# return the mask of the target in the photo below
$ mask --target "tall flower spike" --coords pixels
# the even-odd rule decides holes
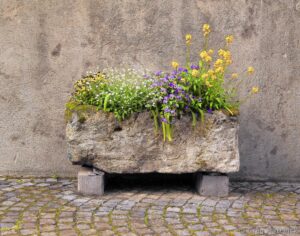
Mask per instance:
[[[249,68],[248,66],[247,73],[250,75],[254,73],[254,68],[250,66]]]
[[[186,44],[189,44],[187,45],[191,44],[192,36],[191,34],[186,34],[185,38],[186,40]]]
[[[180,66],[179,65],[176,61],[172,61],[172,63],[171,64],[174,69],[176,69]]]
[[[231,44],[232,43],[234,39],[233,35],[229,35],[225,37],[226,42],[227,44]]]
[[[259,92],[259,87],[254,86],[253,88],[252,86],[251,93],[254,94],[255,94]]]
[[[205,37],[208,36],[211,31],[210,26],[209,24],[204,24],[202,29]]]
[[[238,78],[238,74],[237,73],[233,73],[231,76],[232,79],[237,79]]]

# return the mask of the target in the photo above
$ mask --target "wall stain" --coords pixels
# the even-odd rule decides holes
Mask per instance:
[[[43,136],[48,137],[50,136],[49,130],[48,132],[49,128],[49,127],[41,121],[39,121],[35,123],[32,128],[32,132],[35,134],[36,134]]]
[[[256,25],[254,23],[256,19],[255,8],[253,7],[248,7],[248,16],[244,24],[241,34],[242,37],[246,39],[249,38],[250,38],[254,35],[256,35]]]
[[[7,74],[1,71],[0,72],[0,77],[3,77],[5,79],[9,79],[10,76]]]
[[[5,101],[7,101],[7,98],[3,97],[5,96],[0,95],[0,98]]]
[[[277,146],[273,146],[275,147],[270,151],[270,154],[275,155],[277,154],[277,150],[278,150]]]
[[[257,27],[253,24],[249,24],[251,25],[245,25],[243,28],[243,32],[242,30],[241,36],[244,38],[251,38],[252,36],[255,32],[255,27]]]
[[[48,38],[46,24],[47,14],[42,13],[43,9],[39,9],[42,10],[38,16],[39,27],[39,31],[37,39],[37,43],[36,47],[38,59],[38,63],[37,63],[35,71],[36,75],[34,76],[35,80],[35,84],[34,84],[36,89],[39,90],[43,87],[43,81],[41,77],[41,75],[43,75],[47,74],[50,69],[49,65],[48,52]]]
[[[13,135],[9,138],[11,138],[11,141],[16,141],[21,137],[17,135]]]
[[[61,44],[60,43],[56,45],[56,46],[51,53],[52,56],[56,57],[60,55],[61,49]]]

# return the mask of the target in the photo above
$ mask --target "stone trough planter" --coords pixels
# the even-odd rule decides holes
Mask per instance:
[[[154,172],[163,173],[197,173],[197,188],[200,194],[207,195],[214,195],[223,196],[228,194],[228,180],[227,173],[237,172],[239,169],[239,161],[238,140],[237,136],[238,126],[237,118],[228,116],[221,111],[217,111],[212,114],[206,114],[204,123],[198,122],[195,127],[191,127],[191,117],[185,116],[175,122],[174,129],[174,140],[171,142],[163,142],[160,132],[155,135],[153,121],[149,112],[139,113],[124,121],[118,123],[112,114],[100,111],[88,117],[82,124],[76,113],[73,113],[72,118],[68,123],[66,129],[66,134],[68,146],[68,158],[74,164],[92,167],[97,170],[96,173],[86,170],[79,173],[79,190],[82,192],[99,194],[103,193],[103,187],[101,191],[99,189],[94,191],[91,186],[80,186],[89,184],[88,178],[95,178],[90,182],[100,181],[97,186],[103,186],[103,176],[100,172],[107,173],[150,173]],[[213,173],[213,175],[204,174],[202,173]]]

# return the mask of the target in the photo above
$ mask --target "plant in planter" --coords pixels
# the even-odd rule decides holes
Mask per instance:
[[[216,58],[213,50],[208,48],[208,39],[210,32],[210,26],[206,24],[202,27],[205,41],[203,50],[199,54],[199,60],[195,65],[190,62],[190,48],[192,41],[192,35],[186,35],[186,66],[179,66],[178,62],[172,61],[173,72],[141,72],[130,69],[117,70],[113,69],[107,69],[87,76],[75,83],[72,96],[66,107],[68,150],[68,155],[72,163],[95,167],[99,170],[110,173],[144,173],[149,172],[172,173],[189,173],[203,171],[226,173],[238,171],[239,167],[239,158],[237,134],[238,126],[237,117],[239,103],[236,99],[236,83],[238,75],[234,73],[228,79],[227,72],[228,67],[232,62],[229,46],[233,40],[233,36],[226,36],[226,44],[223,49],[218,50]],[[258,92],[258,87],[253,87],[248,96]],[[247,73],[252,74],[255,70],[249,66]]]

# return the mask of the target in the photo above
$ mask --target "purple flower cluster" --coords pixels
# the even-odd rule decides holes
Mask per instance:
[[[199,66],[195,65],[191,65],[191,67],[189,68],[199,70]]]
[[[159,108],[162,117],[161,121],[164,122],[172,123],[172,117],[175,117],[179,111],[183,109],[184,105],[185,104],[189,103],[190,99],[188,93],[183,89],[182,84],[182,77],[183,73],[187,73],[189,71],[185,68],[179,68],[176,70],[174,70],[170,73],[166,73],[164,74],[160,71],[155,73],[156,78],[154,82],[151,87],[154,88],[160,99],[157,101],[157,105]]]

